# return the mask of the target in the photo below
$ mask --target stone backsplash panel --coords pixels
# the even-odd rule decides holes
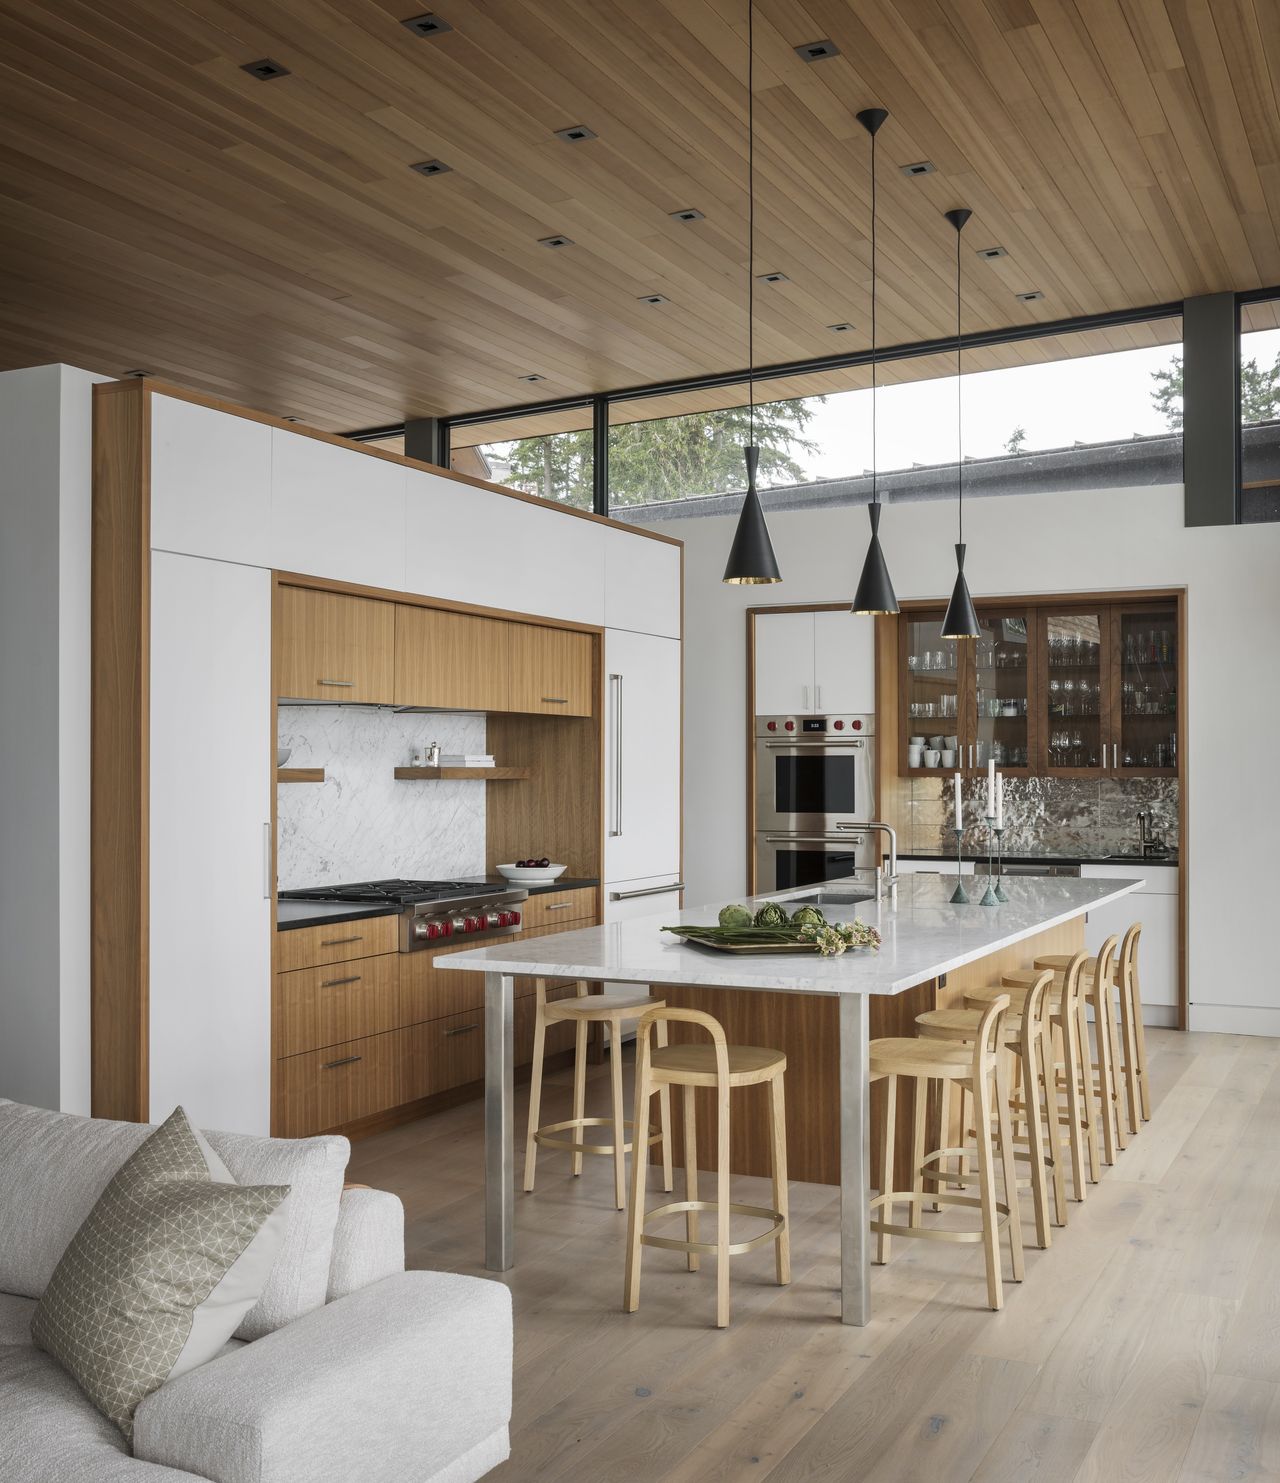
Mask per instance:
[[[1137,812],[1145,808],[1151,815],[1150,832],[1165,839],[1172,849],[1178,849],[1178,780],[1170,778],[1135,778],[1077,779],[1036,777],[1025,779],[1006,776],[1004,784],[1005,831],[1002,842],[1006,855],[1049,854],[1106,855],[1134,847],[1138,838]],[[951,779],[921,778],[910,780],[909,819],[899,848],[905,852],[951,851],[954,847]],[[966,829],[965,853],[986,848],[985,778],[971,778],[961,783]]]

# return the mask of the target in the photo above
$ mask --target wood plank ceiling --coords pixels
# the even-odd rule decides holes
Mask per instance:
[[[0,0],[0,367],[60,359],[115,375],[136,368],[328,429],[348,429],[730,369],[745,363],[745,0],[439,0],[447,32],[420,38],[399,22],[422,12],[408,0]],[[1254,0],[758,0],[758,269],[788,276],[758,291],[757,361],[784,362],[868,343],[867,143],[854,111],[882,104],[882,344],[935,337],[951,329],[953,238],[940,213],[959,203],[974,208],[966,247],[1005,246],[1009,255],[968,268],[966,328],[1000,327],[1280,283],[1280,3]],[[829,37],[840,55],[806,64],[792,48]],[[266,56],[290,73],[262,82],[240,69]],[[571,144],[553,131],[584,124],[598,137]],[[425,178],[408,167],[434,157],[451,169]],[[922,159],[935,171],[911,178],[897,168]],[[686,224],[669,214],[691,206],[704,215]]]

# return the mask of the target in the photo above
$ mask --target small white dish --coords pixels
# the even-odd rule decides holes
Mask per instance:
[[[285,766],[291,754],[292,749],[288,747],[277,747],[277,767],[281,768]]]
[[[519,867],[514,864],[498,864],[495,869],[508,881],[514,885],[529,885],[546,884],[552,882],[565,872],[568,867],[564,864],[553,864],[546,867]]]

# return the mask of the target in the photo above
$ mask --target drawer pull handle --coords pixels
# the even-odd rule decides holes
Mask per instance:
[[[362,981],[362,975],[355,975],[321,982],[321,987],[325,987],[340,986],[355,983]]]
[[[353,688],[355,682],[348,679],[331,679],[319,678],[316,683],[325,686],[347,688]]]
[[[544,908],[547,912],[559,910],[569,909],[574,903],[567,902],[565,903],[549,904]]]
[[[322,1069],[332,1069],[357,1062],[364,1058],[360,1055],[353,1055],[347,1057],[324,1063]]]
[[[540,702],[550,704],[568,704],[568,698],[542,696]]]
[[[474,1023],[463,1027],[457,1027],[445,1030],[444,1037],[450,1037],[464,1034],[479,1028],[478,1024]]]
[[[356,935],[339,939],[321,940],[320,947],[328,947],[353,943],[363,941],[363,935]]]

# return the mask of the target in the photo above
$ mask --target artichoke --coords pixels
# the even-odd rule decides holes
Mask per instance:
[[[740,904],[729,904],[720,910],[718,920],[720,926],[729,928],[740,927],[748,927],[752,925],[752,914],[746,907]]]
[[[811,905],[805,905],[796,909],[793,913],[790,920],[793,925],[800,926],[810,925],[819,926],[825,925],[825,918],[819,909]]]
[[[779,902],[766,902],[755,914],[754,923],[757,927],[774,928],[786,926],[789,920],[786,910]]]

